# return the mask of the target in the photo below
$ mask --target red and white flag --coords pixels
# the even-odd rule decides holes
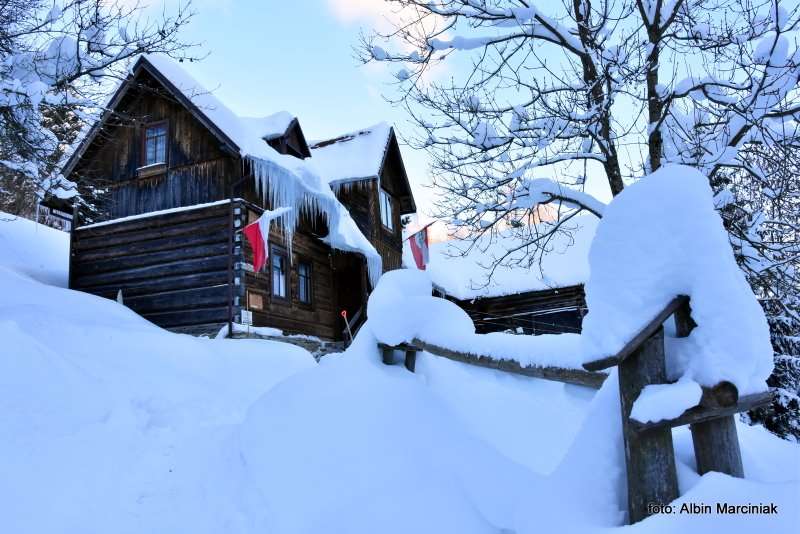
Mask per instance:
[[[265,212],[259,219],[244,227],[243,232],[251,246],[254,255],[253,266],[255,272],[260,272],[262,268],[266,265],[268,257],[268,244],[269,228],[270,222],[273,218],[271,213]]]
[[[427,226],[422,229],[408,238],[411,250],[418,269],[425,270],[429,260],[428,226]]]

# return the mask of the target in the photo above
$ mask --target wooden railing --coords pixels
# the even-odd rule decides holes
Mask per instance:
[[[391,365],[394,361],[394,352],[401,351],[405,353],[405,367],[411,371],[415,371],[416,353],[421,350],[437,356],[468,364],[526,376],[539,378],[590,387],[598,389],[607,377],[607,373],[551,366],[524,365],[512,359],[498,359],[490,356],[460,351],[443,347],[415,338],[411,343],[394,346],[379,344],[383,357],[383,362]]]
[[[584,364],[584,370],[548,366],[524,365],[511,359],[502,359],[450,349],[415,338],[411,343],[394,346],[379,344],[384,364],[393,364],[398,351],[404,352],[406,369],[415,372],[417,352],[422,351],[459,362],[532,377],[599,388],[607,376],[605,369],[618,366],[620,404],[622,413],[623,433],[627,478],[629,523],[638,522],[678,497],[678,487],[671,428],[689,424],[691,429],[698,474],[716,471],[739,477],[744,475],[734,415],[770,403],[773,395],[768,391],[740,397],[736,386],[729,382],[722,382],[712,387],[704,387],[700,403],[672,419],[644,423],[630,418],[633,405],[646,385],[667,383],[663,324],[670,316],[674,317],[677,337],[687,337],[696,325],[691,316],[690,297],[678,296],[673,299],[616,353]]]
[[[692,318],[689,297],[679,296],[674,299],[636,334],[617,354],[583,364],[586,370],[597,371],[617,365],[619,377],[619,388],[627,478],[629,523],[638,522],[678,497],[678,487],[671,428],[689,424],[693,441],[698,474],[715,471],[742,478],[744,474],[735,422],[733,415],[769,403],[772,397],[769,391],[740,398],[734,383],[722,382],[712,387],[704,388],[699,404],[685,411],[678,417],[650,423],[642,423],[631,418],[632,406],[646,385],[667,383],[663,325],[665,320],[674,315],[677,337],[687,337],[697,325]]]

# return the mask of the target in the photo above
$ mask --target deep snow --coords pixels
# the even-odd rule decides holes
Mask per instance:
[[[47,533],[465,532],[508,533],[604,531],[623,522],[624,492],[616,385],[612,376],[599,394],[584,388],[513,376],[420,355],[417,374],[381,364],[369,322],[346,353],[325,357],[318,366],[304,349],[271,341],[203,339],[163,332],[115,302],[45,284],[28,275],[51,281],[54,265],[65,266],[63,235],[19,221],[0,223],[0,336],[0,497],[3,532]],[[711,526],[734,532],[794,532],[797,524],[799,447],[768,434],[763,428],[739,425],[747,481],[714,474],[697,477],[687,428],[674,432],[682,496],[684,501],[776,502],[781,513],[777,516],[657,516],[625,530],[636,532],[707,532]],[[28,263],[25,275],[11,265]]]

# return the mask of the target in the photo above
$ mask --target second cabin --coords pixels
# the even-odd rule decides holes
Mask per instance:
[[[262,118],[239,117],[193,79],[178,64],[160,56],[142,56],[109,101],[108,111],[82,140],[65,167],[63,175],[78,184],[84,200],[71,222],[70,287],[110,298],[122,297],[124,304],[156,324],[172,330],[200,334],[214,334],[252,317],[253,326],[273,327],[292,334],[304,334],[330,340],[343,340],[348,325],[354,331],[365,318],[367,297],[382,272],[402,266],[402,216],[417,210],[393,128],[384,124],[309,144],[295,116],[285,112]],[[280,212],[270,226],[267,266],[254,273],[252,252],[241,230],[267,210]]]

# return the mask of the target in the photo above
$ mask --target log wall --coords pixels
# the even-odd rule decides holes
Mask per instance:
[[[252,250],[246,239],[242,241],[244,267],[242,274],[244,282],[241,303],[242,307],[252,312],[254,326],[264,326],[278,328],[286,333],[311,335],[325,339],[341,339],[344,323],[340,313],[343,308],[357,308],[365,301],[362,297],[352,304],[343,292],[360,294],[363,262],[358,256],[358,268],[354,270],[347,267],[353,254],[333,250],[314,235],[302,223],[300,228],[294,233],[287,282],[287,298],[274,296],[271,286],[271,265],[270,260],[261,272],[252,271],[253,255]],[[298,264],[302,261],[311,265],[311,303],[304,303],[299,300]],[[270,249],[275,246],[290,257],[283,235],[273,222],[270,233]],[[252,205],[247,211],[248,222],[254,222],[262,211]],[[355,309],[347,309],[351,316]]]
[[[527,292],[504,296],[479,298],[471,300],[451,299],[469,314],[475,324],[477,333],[487,333],[521,328],[525,334],[564,333],[579,333],[581,329],[582,319],[586,312],[586,307],[583,286],[578,285],[548,290]]]
[[[231,299],[229,290],[230,262],[235,259],[229,240],[231,220],[231,204],[226,202],[187,210],[86,227],[78,227],[73,231],[70,258],[70,288],[113,299],[122,291],[124,304],[155,324],[166,328],[208,333],[215,332],[228,321]]]

